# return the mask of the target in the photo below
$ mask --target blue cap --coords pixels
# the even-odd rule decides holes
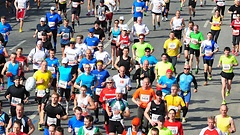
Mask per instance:
[[[91,33],[93,33],[95,31],[94,28],[90,28],[89,31]]]

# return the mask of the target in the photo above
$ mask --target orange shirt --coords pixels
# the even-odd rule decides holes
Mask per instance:
[[[138,98],[141,103],[140,107],[142,108],[146,108],[148,103],[152,101],[152,98],[156,99],[154,98],[156,98],[155,91],[151,88],[149,88],[145,90],[144,90],[141,88],[143,87],[139,88],[134,92],[133,97],[134,99]]]

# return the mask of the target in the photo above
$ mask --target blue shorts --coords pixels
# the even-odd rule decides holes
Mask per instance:
[[[188,91],[187,93],[183,91],[181,91],[181,95],[180,95],[183,99],[185,103],[190,103],[191,95],[191,91]]]

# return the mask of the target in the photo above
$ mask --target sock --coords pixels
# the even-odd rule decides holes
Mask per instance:
[[[94,109],[95,117],[97,119],[98,119],[99,111],[98,107],[95,111]]]
[[[182,1],[180,4],[181,8],[183,5]]]
[[[164,11],[162,11],[162,17],[164,17]]]
[[[158,26],[160,26],[160,22],[157,22]]]
[[[183,112],[183,117],[185,117],[187,115],[188,109],[187,107],[182,110]]]
[[[57,42],[54,42],[54,49],[56,48]],[[55,50],[55,51],[56,51],[57,50]]]
[[[72,23],[72,28],[74,29],[75,22],[73,20]]]
[[[206,82],[207,80],[207,72],[204,72],[204,78]]]
[[[212,77],[211,72],[208,73],[210,77],[211,75]]]
[[[109,134],[109,126],[106,124],[104,124],[104,129],[105,127],[106,134]]]

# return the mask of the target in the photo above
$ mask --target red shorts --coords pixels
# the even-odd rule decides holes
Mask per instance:
[[[16,19],[19,20],[19,19],[23,20],[25,16],[26,10],[27,9],[19,9],[16,13]]]
[[[107,13],[106,16],[106,20],[112,20],[113,15],[112,11],[111,13]]]

